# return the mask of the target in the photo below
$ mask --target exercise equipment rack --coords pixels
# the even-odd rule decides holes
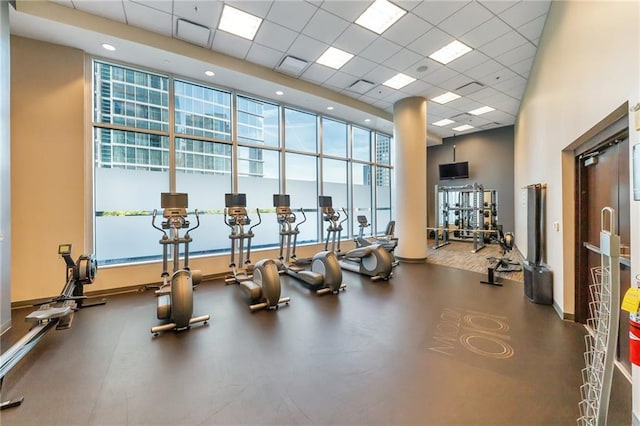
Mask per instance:
[[[436,249],[448,244],[453,239],[473,242],[473,254],[484,248],[486,242],[490,241],[491,234],[497,232],[498,222],[498,217],[497,191],[484,189],[483,185],[476,183],[464,185],[454,186],[445,186],[435,185],[435,221],[434,234],[435,242],[433,248]]]

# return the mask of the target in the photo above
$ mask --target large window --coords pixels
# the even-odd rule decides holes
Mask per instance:
[[[94,125],[93,136],[95,157],[94,166],[95,255],[104,263],[117,263],[154,258],[160,251],[157,232],[151,226],[151,213],[154,208],[159,208],[160,192],[169,190],[169,153],[168,122],[168,79],[163,76],[97,62],[94,66]],[[115,129],[125,125],[129,130]]]
[[[317,117],[316,115],[295,110],[289,108],[285,108],[285,143],[288,150],[304,151],[316,153],[317,149]]]
[[[335,209],[345,208],[352,218],[344,225],[343,238],[349,238],[358,231],[356,215],[365,214],[373,225],[370,229],[382,231],[391,217],[391,137],[332,118],[175,77],[95,60],[93,79],[94,200],[95,212],[94,240],[96,257],[101,265],[159,259],[162,253],[158,231],[151,227],[151,215],[154,209],[160,210],[160,192],[188,192],[190,220],[194,221],[193,210],[198,209],[202,226],[193,233],[191,251],[194,255],[229,251],[228,229],[223,221],[224,193],[236,191],[246,193],[249,212],[256,224],[256,209],[260,209],[262,224],[255,229],[254,247],[276,246],[279,242],[278,226],[272,204],[272,194],[284,192],[290,194],[292,208],[301,220],[300,208],[305,212],[308,221],[300,228],[299,243],[314,243],[322,240],[325,226],[318,214],[318,192],[332,196]]]
[[[323,152],[324,155],[329,155],[343,157],[347,157],[347,127],[346,123],[339,122],[328,118],[323,118],[322,123],[322,130]]]

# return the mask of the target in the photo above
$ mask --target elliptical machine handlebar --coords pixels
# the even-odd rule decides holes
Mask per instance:
[[[152,215],[152,227],[162,232],[164,235],[163,239],[166,238],[168,238],[167,234],[165,230],[155,225],[155,222],[157,214],[157,209],[154,209]]]
[[[296,224],[295,230],[297,231],[299,230],[299,226],[307,221],[307,218],[303,208],[299,208],[301,209],[299,210],[303,217],[303,219],[301,222],[297,223]],[[296,217],[294,213],[292,211],[293,221],[294,222],[296,221]]]
[[[345,218],[338,223],[338,226],[342,227],[342,224],[348,220],[348,218],[349,218],[345,208],[341,208],[341,209],[344,214]],[[338,218],[339,220],[340,215],[338,212]]]
[[[261,217],[260,213],[259,208],[256,208],[256,212],[258,217],[258,222],[250,226],[249,230],[249,234],[253,233],[252,232],[252,229],[257,226],[261,224]]]

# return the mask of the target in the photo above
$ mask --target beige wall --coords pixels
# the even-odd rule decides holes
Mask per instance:
[[[516,235],[518,247],[526,249],[526,207],[520,203],[520,187],[539,182],[548,184],[547,259],[554,272],[554,301],[565,314],[574,314],[574,264],[575,260],[573,220],[574,202],[573,181],[573,161],[562,154],[562,150],[625,102],[631,106],[640,101],[640,43],[639,38],[640,2],[603,2],[564,1],[552,3],[536,58],[516,123],[515,144]],[[640,203],[631,201],[631,227],[632,277],[640,273]],[[634,366],[634,413],[640,412],[640,379]],[[639,142],[639,135],[630,119],[630,149]],[[560,232],[553,231],[552,226],[553,221],[560,221]]]
[[[521,202],[521,187],[538,182],[548,184],[547,233],[547,261],[554,271],[554,300],[565,313],[574,314],[573,250],[572,215],[574,199],[571,170],[565,170],[565,184],[563,188],[562,150],[625,102],[633,105],[640,100],[639,79],[640,75],[638,29],[638,2],[598,2],[565,1],[552,3],[547,21],[516,124],[515,145],[516,236],[518,247],[526,249],[526,208]],[[640,204],[632,201],[632,237],[633,253],[640,253]],[[638,142],[638,132],[632,131],[630,135],[630,148]],[[638,273],[640,256],[634,256],[633,275]],[[560,232],[554,231],[551,224],[555,221],[561,222]]]
[[[82,51],[18,37],[11,37],[11,148],[12,264],[12,301],[56,295],[64,285],[64,265],[57,255],[57,248],[60,243],[72,243],[76,253],[84,248],[84,193],[85,165],[83,144],[84,126],[83,120],[84,102],[84,55]]]

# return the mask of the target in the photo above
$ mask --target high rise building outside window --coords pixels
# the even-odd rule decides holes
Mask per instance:
[[[383,230],[391,215],[391,177],[390,152],[392,141],[390,136],[321,115],[163,74],[95,60],[93,64],[94,220],[94,249],[100,264],[117,264],[159,259],[161,254],[157,231],[151,227],[151,213],[160,207],[160,192],[173,191],[189,193],[189,212],[199,209],[201,225],[190,248],[194,255],[229,251],[228,229],[223,223],[224,193],[235,191],[246,193],[251,217],[259,207],[263,222],[256,230],[255,247],[277,246],[278,242],[278,227],[272,205],[272,193],[290,193],[293,210],[304,209],[307,219],[298,238],[299,243],[317,243],[322,237],[317,197],[320,192],[333,197],[335,208],[345,208],[353,218],[346,227],[343,238],[348,238],[358,231],[356,217],[360,213],[367,214],[377,230]]]

